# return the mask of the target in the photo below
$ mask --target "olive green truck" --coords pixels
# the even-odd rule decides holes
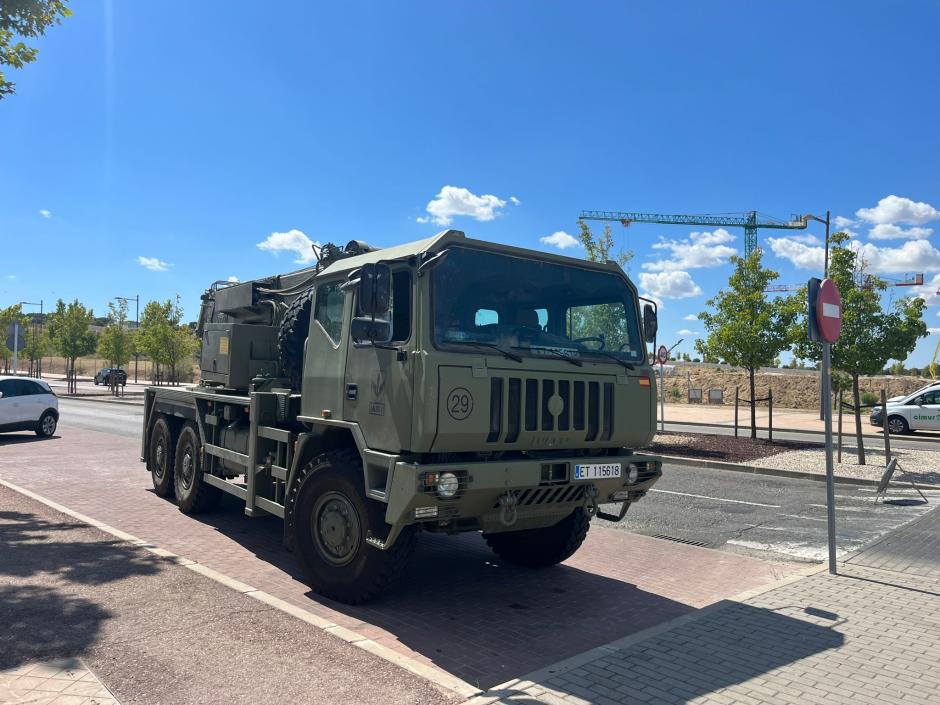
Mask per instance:
[[[636,452],[650,442],[655,430],[656,384],[646,349],[656,336],[656,308],[648,302],[641,313],[638,292],[621,267],[474,240],[452,230],[418,242],[377,250],[360,241],[316,249],[316,267],[242,283],[217,282],[204,293],[199,320],[201,382],[186,388],[149,387],[145,396],[142,454],[158,496],[175,499],[185,514],[210,510],[225,492],[243,500],[247,516],[276,515],[284,520],[284,544],[296,553],[312,588],[326,597],[356,604],[379,594],[399,578],[419,532],[478,532],[501,559],[536,568],[564,561],[581,546],[593,515],[617,521],[661,476],[661,460]]]

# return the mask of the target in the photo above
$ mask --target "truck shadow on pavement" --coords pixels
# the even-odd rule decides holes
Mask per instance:
[[[311,609],[322,605],[340,614],[332,618],[366,637],[391,646],[400,643],[436,666],[484,690],[573,656],[696,611],[695,607],[640,588],[630,582],[566,565],[540,570],[521,569],[498,560],[477,533],[452,536],[421,534],[416,552],[398,590],[368,604],[357,606],[339,604],[318,596],[304,585],[294,557],[281,546],[282,524],[276,519],[247,519],[238,512],[239,503],[223,501],[219,511],[198,518],[295,580],[296,604],[309,599]],[[761,667],[774,668],[801,657],[838,644],[832,631],[761,610],[735,612],[735,619],[796,634],[794,649],[774,653],[771,644]],[[620,562],[624,558],[611,556],[609,562]]]
[[[113,615],[101,604],[81,595],[86,589],[136,576],[147,576],[159,571],[159,559],[149,557],[115,540],[93,541],[70,539],[69,532],[90,529],[84,524],[67,521],[52,521],[29,512],[0,510],[0,651],[0,671],[35,660],[79,656],[95,643],[103,623]]]
[[[31,432],[19,434],[0,433],[0,447],[7,445],[16,445],[20,444],[58,440],[62,437],[58,435],[54,435],[48,438],[40,437]]]

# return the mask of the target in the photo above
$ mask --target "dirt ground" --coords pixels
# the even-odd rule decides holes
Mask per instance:
[[[772,443],[764,439],[751,439],[747,437],[739,437],[698,434],[686,434],[666,431],[657,433],[655,440],[646,450],[655,453],[729,462],[744,463],[791,451],[814,448],[819,444],[793,441],[776,441]]]
[[[736,387],[740,390],[741,400],[749,397],[748,374],[744,371],[734,371],[730,368],[720,369],[677,363],[673,374],[665,374],[666,400],[671,403],[689,403],[689,388],[702,390],[703,403],[708,404],[709,390],[722,389],[725,405],[734,403]],[[778,408],[805,409],[819,409],[819,377],[816,371],[782,370],[758,373],[756,377],[756,388],[759,399],[768,396],[768,390],[773,389],[774,406]],[[879,395],[884,388],[888,397],[909,393],[927,384],[930,380],[920,377],[894,376],[874,376],[860,378],[860,390],[862,394],[869,392]],[[847,391],[844,399],[851,403],[851,394]]]

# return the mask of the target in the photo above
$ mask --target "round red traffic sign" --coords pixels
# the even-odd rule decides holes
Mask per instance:
[[[661,345],[657,352],[657,358],[660,364],[664,364],[668,359],[668,350],[665,345]]]
[[[816,302],[816,320],[819,333],[824,342],[835,343],[838,339],[841,331],[842,317],[841,297],[836,284],[830,279],[826,279],[821,282]]]

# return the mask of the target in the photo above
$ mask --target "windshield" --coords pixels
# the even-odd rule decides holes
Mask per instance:
[[[612,357],[623,363],[637,363],[646,359],[637,321],[636,297],[622,277],[609,273],[456,247],[450,250],[433,272],[433,337],[438,347],[455,346],[470,350],[478,343],[480,350],[492,345],[519,354],[552,358],[587,359],[601,361]]]

